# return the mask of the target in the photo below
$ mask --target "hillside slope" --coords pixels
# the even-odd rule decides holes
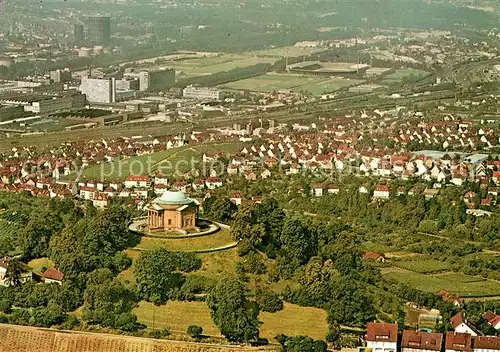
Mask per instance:
[[[273,351],[271,349],[230,346],[220,346],[214,345],[160,340],[114,335],[90,333],[61,331],[21,326],[0,324],[0,351],[19,352],[31,352],[35,351],[52,352],[244,352]]]

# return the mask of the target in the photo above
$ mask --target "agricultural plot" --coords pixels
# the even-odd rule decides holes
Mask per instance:
[[[4,248],[10,249],[9,255],[17,254],[15,246],[17,232],[19,231],[19,224],[15,221],[16,215],[4,215],[0,220],[0,242],[2,242]]]
[[[441,290],[445,290],[449,292],[465,298],[470,297],[480,297],[494,295],[500,295],[500,284],[499,282],[478,277],[456,273],[430,274],[423,274],[393,267],[386,270],[382,270],[385,277],[396,281],[405,283],[415,288],[428,292],[436,293]]]
[[[423,273],[421,274],[440,272],[446,270],[451,270],[451,265],[445,262],[433,259],[418,258],[418,259],[403,261],[392,261],[390,264],[397,267],[418,273]]]
[[[316,95],[335,91],[342,88],[357,84],[363,82],[359,80],[339,79],[332,79],[326,78],[291,75],[274,75],[268,74],[228,83],[220,86],[223,88],[237,90],[246,90],[264,92],[269,92],[282,89],[291,89],[295,91],[304,91]]]

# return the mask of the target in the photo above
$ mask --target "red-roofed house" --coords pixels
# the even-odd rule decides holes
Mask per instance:
[[[443,339],[443,335],[440,333],[431,333],[419,331],[407,330],[403,331],[401,346],[401,352],[424,352],[441,351]]]
[[[478,336],[478,334],[477,330],[474,325],[467,321],[464,317],[462,313],[463,312],[460,312],[450,318],[450,323],[452,327],[456,333],[462,333],[469,334],[473,336]]]
[[[487,352],[500,351],[500,338],[496,336],[477,336],[472,339],[473,351],[476,352]]]
[[[59,270],[53,267],[52,267],[48,269],[41,275],[42,280],[46,283],[56,283],[60,285],[62,285],[62,281],[64,277],[63,273]]]
[[[385,259],[381,254],[377,252],[369,251],[370,252],[365,252],[363,255],[363,259],[366,260],[372,260],[378,262],[385,262]]]
[[[386,185],[379,185],[375,187],[373,194],[373,198],[382,199],[388,199],[390,195],[390,190],[388,186]]]
[[[137,175],[129,175],[125,181],[123,185],[127,188],[131,188],[142,187],[147,188],[151,185],[151,181],[149,176]]]
[[[472,352],[472,337],[470,334],[464,333],[450,332],[446,332],[445,349],[446,352]]]
[[[373,352],[397,352],[397,343],[398,339],[397,330],[397,325],[388,323],[367,323],[367,332],[366,337],[367,347],[372,349]]]
[[[488,311],[482,315],[483,319],[487,320],[489,325],[491,325],[494,329],[499,330],[500,330],[500,316],[490,311]]]

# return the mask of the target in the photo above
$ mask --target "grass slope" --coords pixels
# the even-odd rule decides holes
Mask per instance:
[[[491,295],[500,295],[500,282],[485,279],[478,277],[456,273],[428,274],[418,273],[398,268],[392,267],[381,270],[384,276],[393,280],[405,283],[415,288],[425,291],[435,293],[441,290],[445,290],[464,298],[471,297],[479,297]]]

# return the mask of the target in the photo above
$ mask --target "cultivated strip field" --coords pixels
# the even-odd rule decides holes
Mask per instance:
[[[0,324],[0,351],[19,352],[33,352],[37,351],[42,352],[229,352],[252,351],[264,351],[277,350],[273,347],[261,348],[255,348],[235,346],[222,346],[206,344],[201,344],[185,342],[179,342],[104,334],[61,331],[21,326],[8,325]]]

